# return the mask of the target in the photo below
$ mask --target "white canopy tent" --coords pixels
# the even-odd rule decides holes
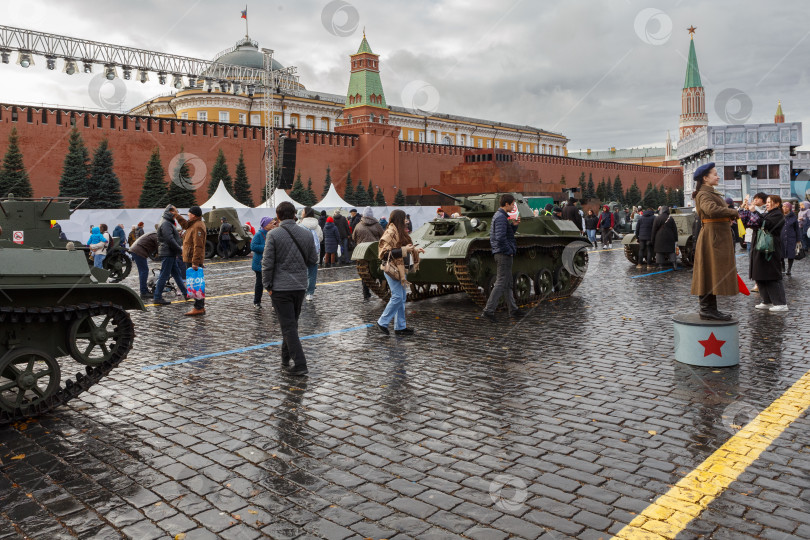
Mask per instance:
[[[313,209],[318,210],[329,210],[339,208],[347,209],[355,207],[348,203],[338,195],[333,184],[331,184],[325,197],[320,202],[313,206]]]
[[[304,206],[291,198],[286,192],[286,191],[278,187],[274,192],[272,197],[255,208],[273,208],[277,207],[280,203],[285,201],[290,202],[294,205],[296,209],[304,208]]]
[[[222,180],[220,182],[215,192],[209,200],[199,206],[202,208],[206,208],[206,209],[215,207],[219,208],[226,207],[231,207],[241,209],[245,209],[249,207],[241,203],[232,196],[228,191]]]

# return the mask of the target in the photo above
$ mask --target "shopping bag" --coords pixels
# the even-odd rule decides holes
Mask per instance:
[[[745,243],[749,243],[753,241],[753,232],[754,232],[752,228],[746,228],[745,230],[744,239]]]
[[[737,219],[738,235],[740,237],[744,237],[746,233],[746,229],[741,219],[739,218]]]
[[[186,273],[186,283],[185,283],[187,291],[190,297],[194,299],[205,299],[205,284],[204,271],[202,267],[199,267],[196,271],[192,267],[188,267]]]
[[[738,273],[737,275],[738,289],[740,293],[745,294],[743,295],[749,296],[750,292],[747,286]]]

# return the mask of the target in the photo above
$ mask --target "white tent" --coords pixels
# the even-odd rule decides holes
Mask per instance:
[[[200,206],[203,208],[209,208],[218,207],[216,208],[230,207],[244,209],[248,207],[237,200],[230,194],[222,181],[221,180],[215,192],[211,198]]]
[[[333,184],[331,184],[326,196],[317,204],[313,206],[313,209],[318,210],[329,210],[339,208],[348,209],[353,207],[338,195]]]
[[[304,206],[291,198],[286,192],[286,191],[278,187],[274,192],[273,197],[272,197],[255,208],[273,208],[277,207],[280,203],[285,201],[290,202],[294,205],[296,209],[304,208]]]

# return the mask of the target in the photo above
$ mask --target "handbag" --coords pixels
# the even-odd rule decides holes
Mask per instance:
[[[393,258],[390,250],[386,259],[382,261],[380,267],[383,271],[383,272],[389,276],[394,280],[401,281],[400,271]]]
[[[751,228],[747,228],[745,229],[744,240],[747,244],[748,243],[752,242],[753,238],[753,229]]]
[[[794,259],[797,260],[802,260],[806,255],[806,250],[805,250],[801,241],[798,241],[796,245],[795,251],[795,255]]]
[[[769,232],[763,229],[760,229],[755,246],[755,249],[764,255],[766,261],[770,261],[775,251],[773,235]]]

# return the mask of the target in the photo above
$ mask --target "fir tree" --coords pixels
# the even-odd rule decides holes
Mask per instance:
[[[561,178],[560,183],[562,186],[566,186],[566,182],[565,175],[562,175]]]
[[[367,193],[367,204],[372,206],[376,206],[375,199],[375,194],[373,188],[372,182],[373,181],[369,180],[368,185],[368,187],[366,191]]]
[[[3,165],[0,169],[0,195],[5,196],[11,192],[17,197],[31,197],[33,195],[29,177],[23,163],[23,156],[19,148],[19,140],[16,127],[11,130],[9,137],[8,147],[3,161]]]
[[[631,205],[635,205],[643,207],[645,206],[642,200],[642,195],[639,187],[634,179],[632,186],[628,189],[625,200]]]
[[[375,205],[378,206],[387,206],[387,204],[383,193],[381,188],[378,187],[375,197]]]
[[[167,185],[165,179],[165,172],[160,159],[159,149],[156,147],[151,155],[148,163],[139,203],[139,208],[159,208],[168,204],[168,194]]]
[[[312,187],[312,180],[309,176],[306,192],[307,192],[307,201],[306,206],[314,206],[317,202],[316,196]]]
[[[586,199],[592,199],[596,197],[595,187],[592,175],[592,173],[589,173],[589,177],[587,186],[586,195]]]
[[[251,191],[249,182],[243,157],[243,152],[240,151],[239,160],[235,172],[235,177],[233,185],[233,197],[243,204],[251,208],[255,206]]]
[[[221,181],[224,183],[229,193],[233,193],[232,181],[228,171],[225,159],[224,152],[220,149],[215,163],[211,173],[211,178],[208,189],[208,194],[209,198],[213,195]]]
[[[192,181],[187,162],[184,155],[184,150],[182,146],[175,169],[171,173],[171,181],[168,186],[168,193],[167,197],[169,202],[179,208],[189,208],[197,204],[195,191],[196,186],[192,185]]]
[[[303,205],[306,197],[306,193],[305,189],[303,185],[301,172],[299,171],[293,184],[291,191],[289,192],[289,196],[295,201]]]
[[[398,189],[393,202],[394,206],[405,206],[406,204],[406,200],[404,195],[401,189]]]
[[[363,186],[362,180],[358,178],[357,185],[355,191],[355,199],[354,204],[359,207],[369,206],[373,205],[373,201],[368,199],[368,192]]]
[[[89,153],[78,130],[74,127],[70,133],[68,153],[65,158],[63,170],[59,186],[59,196],[64,197],[84,197],[87,193],[87,186],[89,175]]]
[[[643,205],[646,207],[657,207],[657,193],[654,189],[651,182],[650,182],[645,190],[643,198]]]
[[[347,175],[346,183],[344,191],[343,199],[351,205],[357,205],[354,188],[352,182],[351,174],[350,171]]]
[[[678,204],[676,193],[675,189],[669,188],[666,193],[666,201],[667,205],[671,208],[679,205]]]
[[[622,205],[626,204],[622,182],[618,173],[613,183],[613,195],[614,199]]]
[[[330,168],[331,167],[327,166],[326,171],[326,176],[325,178],[323,191],[321,196],[321,200],[322,199],[326,196],[328,192],[332,182],[331,179]]]
[[[596,191],[596,195],[599,201],[603,203],[608,201],[607,197],[609,196],[607,192],[606,184],[604,177],[599,184]]]
[[[579,190],[579,196],[583,201],[587,201],[587,187],[585,175],[584,170],[580,175],[578,184]]]
[[[120,182],[113,168],[113,157],[106,138],[99,143],[94,155],[90,170],[90,175],[87,183],[89,200],[83,205],[87,208],[123,208],[123,203]]]

